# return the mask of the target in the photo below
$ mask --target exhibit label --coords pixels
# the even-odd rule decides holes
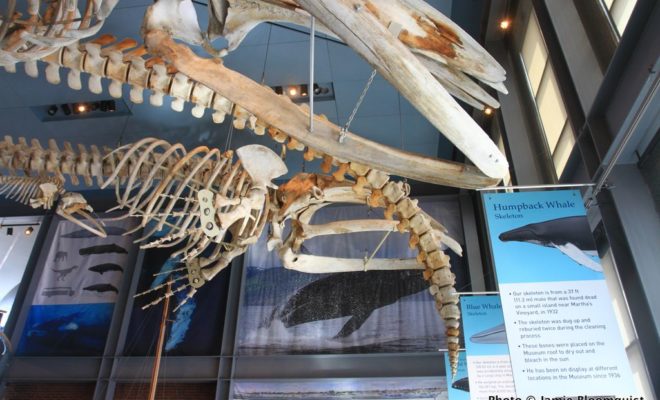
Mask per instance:
[[[469,380],[470,400],[490,400],[492,396],[509,397],[515,393],[508,347],[501,302],[499,296],[463,296],[461,300],[467,364],[467,373]]]
[[[447,379],[448,400],[470,400],[470,383],[468,379],[468,376],[466,360],[466,352],[459,352],[458,366],[456,375],[452,377],[449,356],[447,352],[444,353],[446,375]]]
[[[611,303],[605,280],[579,191],[560,191],[484,194],[484,201],[492,250],[503,309],[517,395],[521,397],[542,394],[546,396],[608,395],[629,396],[636,393],[629,364]]]

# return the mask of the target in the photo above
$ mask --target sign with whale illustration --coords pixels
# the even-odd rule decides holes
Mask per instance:
[[[631,395],[636,393],[629,364],[613,310],[603,271],[579,191],[575,190],[485,194],[483,198],[491,246],[504,314],[505,324],[494,328],[492,334],[504,327],[509,346],[517,397],[528,396]]]
[[[49,355],[68,356],[98,355],[102,353],[114,307],[126,268],[134,263],[136,252],[132,235],[123,235],[131,229],[129,221],[115,221],[105,220],[107,238],[100,238],[67,221],[59,221],[56,225],[54,238],[49,247],[43,249],[47,254],[19,345],[17,349],[17,354],[41,356]]]
[[[469,387],[470,400],[489,400],[494,396],[507,397],[515,390],[513,380],[507,337],[505,330],[504,319],[500,297],[495,295],[485,296],[462,296],[460,301],[463,320],[463,331],[465,339],[466,369],[466,375],[470,377],[468,385],[459,383],[456,387]]]
[[[468,375],[466,360],[466,354],[464,351],[459,353],[458,368],[454,377],[452,376],[448,352],[444,354],[446,375],[447,379],[447,388],[448,400],[470,400],[470,385]]]
[[[436,352],[445,342],[443,323],[436,311],[432,296],[428,295],[428,285],[419,270],[404,271],[365,271],[330,274],[308,274],[285,269],[276,254],[267,251],[267,235],[262,235],[259,245],[251,246],[245,258],[245,275],[237,339],[238,353],[245,355],[392,352]],[[361,258],[375,250],[383,237],[380,231],[356,234],[328,236],[306,240],[303,251],[319,255]],[[421,207],[444,224],[454,238],[463,238],[458,202],[454,196],[427,198],[419,202]],[[347,219],[382,218],[382,214],[372,213],[364,206],[325,207],[317,212],[312,222],[316,224]],[[395,232],[389,235],[375,257],[402,258],[416,256],[409,250],[407,238]],[[457,288],[467,283],[462,257],[451,255],[452,269],[457,274]]]

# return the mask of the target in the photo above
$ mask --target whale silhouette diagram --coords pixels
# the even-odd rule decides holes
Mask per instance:
[[[402,298],[423,291],[429,287],[423,279],[420,271],[369,271],[367,272],[350,272],[333,274],[315,281],[303,287],[290,297],[283,307],[275,309],[271,319],[278,317],[287,328],[309,322],[351,316],[334,338],[343,338],[348,336],[359,329],[373,312],[377,309],[396,302]]]
[[[483,344],[507,344],[507,338],[505,329],[505,325],[503,323],[493,327],[474,334],[470,338],[471,343]]]
[[[596,247],[586,216],[572,216],[529,224],[500,234],[499,239],[503,242],[513,241],[530,243],[558,250],[578,264],[597,272],[603,272],[602,266],[590,257],[596,255]]]
[[[464,377],[453,382],[451,386],[454,389],[460,390],[465,392],[469,392],[469,382],[468,377]]]

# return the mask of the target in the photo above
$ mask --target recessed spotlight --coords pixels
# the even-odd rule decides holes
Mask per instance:
[[[511,26],[511,21],[508,19],[504,19],[500,21],[499,26],[501,30],[508,30]]]
[[[485,107],[483,110],[484,114],[488,116],[492,115],[493,113],[493,109],[490,107]]]
[[[276,94],[281,95],[283,94],[283,90],[282,86],[275,86],[274,89]]]
[[[300,86],[300,92],[301,96],[305,97],[308,96],[308,85],[304,84]]]
[[[299,93],[298,92],[297,88],[292,86],[288,90],[289,95],[291,96],[295,96]]]
[[[68,116],[69,115],[71,114],[71,109],[69,105],[70,104],[63,104],[61,107],[64,114]]]
[[[33,232],[34,231],[33,227],[30,226],[25,229],[25,234],[26,236],[30,236]]]
[[[57,113],[58,109],[57,105],[52,105],[48,107],[47,113],[49,116],[53,116]]]
[[[77,113],[83,113],[87,111],[88,111],[88,107],[86,104],[82,103],[79,103],[75,105],[75,109]]]

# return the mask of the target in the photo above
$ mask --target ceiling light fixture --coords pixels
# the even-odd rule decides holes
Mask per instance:
[[[52,116],[56,114],[58,110],[58,106],[56,105],[52,105],[48,107],[47,114],[51,116]]]
[[[308,84],[304,84],[280,86],[273,86],[271,87],[277,95],[285,95],[296,103],[302,103],[310,101],[310,96],[313,94],[315,101],[330,101],[335,100],[333,82],[325,82],[319,84],[315,83],[313,86],[313,90]]]
[[[483,111],[485,115],[489,116],[493,114],[493,109],[490,107],[485,107]]]
[[[505,31],[508,30],[511,26],[511,22],[509,19],[505,18],[506,19],[501,20],[499,24],[500,29]]]
[[[74,111],[77,113],[84,113],[88,111],[89,109],[88,105],[84,103],[78,103],[74,105]]]
[[[26,236],[30,236],[33,233],[34,229],[32,226],[30,226],[25,229],[25,234]]]
[[[64,114],[68,116],[69,115],[71,114],[71,109],[69,105],[70,104],[63,104],[61,107]]]

